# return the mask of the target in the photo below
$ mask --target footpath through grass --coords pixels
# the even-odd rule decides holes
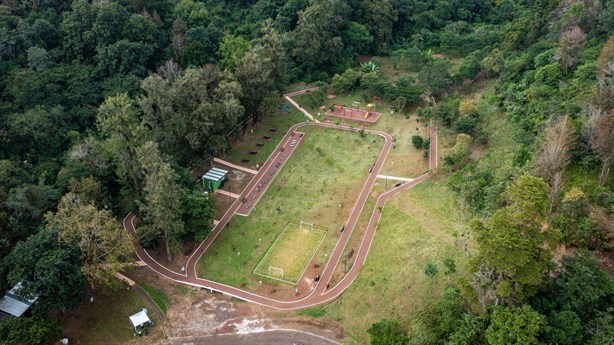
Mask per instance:
[[[407,321],[426,305],[440,297],[445,287],[455,281],[459,276],[459,272],[446,274],[443,259],[454,259],[458,272],[462,270],[467,260],[457,237],[461,230],[460,215],[456,214],[454,195],[450,190],[432,181],[427,181],[390,199],[385,208],[365,265],[356,280],[340,298],[324,308],[326,317],[338,321],[344,327],[350,344],[368,344],[367,328],[382,318],[397,318],[403,321]],[[438,273],[432,278],[425,275],[424,268],[430,262],[437,265]]]
[[[300,130],[307,133],[305,138],[280,171],[263,197],[248,217],[235,216],[230,222],[228,228],[223,231],[204,255],[199,266],[199,276],[216,281],[245,288],[255,287],[257,280],[251,271],[260,260],[287,223],[305,221],[327,229],[329,232],[315,257],[322,257],[318,253],[330,252],[338,238],[338,231],[346,221],[367,177],[369,167],[373,164],[380,152],[383,144],[383,138],[373,135],[362,135],[355,133],[316,127],[304,127]]]

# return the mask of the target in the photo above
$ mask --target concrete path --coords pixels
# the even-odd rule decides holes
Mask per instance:
[[[308,112],[304,109],[296,102],[289,96],[287,96],[283,97],[287,100],[294,106],[302,112],[312,121],[316,123],[318,123],[321,122],[316,119]]]
[[[258,173],[257,172],[256,170],[251,169],[241,166],[231,163],[216,157],[214,157],[212,161],[229,167],[234,169],[243,171],[254,175]]]
[[[414,180],[415,179],[410,178],[398,177],[387,175],[377,175],[377,178],[398,181],[410,182]]]
[[[240,195],[231,192],[220,189],[218,189],[214,192],[217,193],[237,199],[239,196]]]
[[[279,148],[274,151],[268,159],[274,163],[271,168],[266,169],[260,169],[265,173],[256,176],[256,184],[249,189],[245,188],[244,193],[247,189],[246,198],[241,200],[241,204],[239,208],[236,212],[237,215],[245,216],[249,215],[271,184],[290,156],[302,141],[305,136],[305,133],[295,131],[290,134],[290,140],[282,141],[278,146]]]

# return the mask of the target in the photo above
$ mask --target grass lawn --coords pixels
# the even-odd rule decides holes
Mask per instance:
[[[62,318],[64,333],[70,340],[70,344],[90,344],[94,345],[101,344],[144,344],[153,343],[164,338],[157,315],[151,310],[147,313],[156,326],[152,330],[148,336],[134,338],[133,329],[128,317],[144,308],[150,309],[148,304],[137,292],[126,285],[107,295],[94,296],[94,302],[84,301],[78,309],[66,314]]]
[[[404,177],[417,177],[428,171],[428,159],[423,156],[424,150],[415,148],[411,141],[412,136],[417,135],[422,136],[424,140],[428,139],[428,124],[415,114],[416,107],[409,107],[402,113],[395,112],[391,113],[388,102],[384,100],[372,110],[383,113],[377,124],[369,124],[368,127],[389,133],[393,138],[394,144],[382,170],[381,174]],[[371,102],[371,95],[368,91],[359,90],[349,93],[338,94],[335,98],[327,99],[321,104],[314,101],[312,94],[294,96],[293,99],[321,121],[328,118],[334,123],[338,123],[341,119],[334,117],[324,116],[324,111],[319,109],[319,105],[331,106],[336,103],[347,106],[352,105],[354,101],[361,101],[359,108],[366,109],[367,104]],[[350,125],[359,126],[357,122],[349,121]],[[318,112],[322,115],[317,116]]]
[[[138,283],[139,286],[149,295],[164,314],[166,314],[168,309],[169,299],[168,295],[164,291],[154,288],[143,283]]]
[[[456,210],[454,195],[450,190],[432,181],[427,181],[390,199],[385,208],[373,243],[365,265],[356,280],[340,298],[331,304],[323,307],[327,314],[323,317],[335,320],[341,323],[351,344],[368,344],[367,330],[372,323],[384,318],[397,318],[403,321],[407,321],[426,305],[440,297],[445,287],[457,279],[465,264],[466,257],[456,234],[460,233],[462,224]],[[459,272],[447,274],[442,261],[447,258],[453,259]],[[430,262],[436,264],[439,272],[432,279],[424,274],[425,265]],[[323,314],[316,309],[318,317]]]
[[[287,113],[277,109],[274,113],[260,117],[258,123],[251,134],[248,126],[248,134],[240,141],[232,145],[232,149],[224,156],[220,157],[221,158],[235,164],[251,168],[255,168],[257,164],[262,164],[282,138],[285,132],[293,125],[300,122],[305,122],[307,119],[304,114],[292,106],[291,112]],[[241,159],[251,159],[250,163],[243,163]],[[262,136],[271,136],[271,140],[265,140]],[[271,128],[277,129],[276,133],[269,132]],[[249,151],[257,151],[258,153],[254,155],[250,154]],[[265,145],[258,148],[257,143],[261,143]],[[284,103],[287,102],[284,98]]]
[[[346,221],[367,176],[368,170],[380,153],[383,142],[381,137],[372,135],[360,136],[360,134],[316,127],[305,127],[300,130],[307,133],[304,139],[273,181],[266,193],[248,217],[235,216],[230,222],[229,227],[221,233],[204,255],[199,268],[199,276],[232,285],[247,288],[256,286],[257,281],[251,272],[286,224],[292,222],[305,221],[327,229],[329,233],[316,254],[316,258],[323,258],[332,250],[339,236],[338,231]]]
[[[254,271],[253,273],[287,281],[292,284],[296,284],[310,260],[312,256],[318,248],[324,238],[326,231],[315,229],[313,230],[306,228],[301,229],[297,223],[290,223],[282,233],[275,241],[271,249],[267,252]],[[284,270],[281,273],[278,269]],[[270,267],[274,268],[269,271]]]

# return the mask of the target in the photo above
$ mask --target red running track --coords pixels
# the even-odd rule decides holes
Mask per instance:
[[[196,266],[199,259],[226,226],[237,210],[242,204],[241,199],[248,196],[253,189],[270,170],[279,159],[281,154],[280,150],[283,146],[287,155],[292,135],[299,128],[305,126],[315,126],[331,128],[348,131],[356,131],[360,129],[321,123],[299,123],[290,128],[274,152],[264,164],[258,173],[252,180],[214,228],[211,235],[195,250],[188,260],[185,274],[178,273],[163,266],[155,260],[134,240],[134,246],[138,257],[157,273],[167,278],[177,282],[216,291],[233,297],[279,310],[293,310],[302,309],[329,302],[340,296],[356,278],[365,261],[376,231],[383,207],[388,198],[416,185],[430,178],[430,171],[410,182],[405,183],[384,193],[379,197],[358,251],[355,262],[341,281],[331,289],[326,289],[353,231],[370,192],[392,146],[392,138],[388,133],[371,130],[365,132],[381,136],[385,139],[384,145],[362,189],[346,224],[346,230],[341,235],[322,273],[321,278],[315,289],[305,297],[289,301],[278,300],[260,295],[231,286],[196,277]],[[431,125],[429,133],[431,140],[429,159],[429,166],[431,170],[437,169],[437,137],[436,128]],[[124,226],[131,234],[136,235],[134,224],[135,215],[130,213],[123,219]]]

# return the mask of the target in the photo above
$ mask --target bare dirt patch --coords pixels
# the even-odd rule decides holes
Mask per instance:
[[[338,341],[343,338],[343,332],[341,328],[335,321],[299,316],[292,312],[279,312],[268,308],[245,302],[217,293],[212,293],[207,290],[179,284],[160,277],[144,266],[128,273],[128,275],[138,281],[164,291],[170,298],[167,315],[172,331],[172,337],[195,337],[231,333],[248,334],[270,329],[294,329],[314,333]]]

